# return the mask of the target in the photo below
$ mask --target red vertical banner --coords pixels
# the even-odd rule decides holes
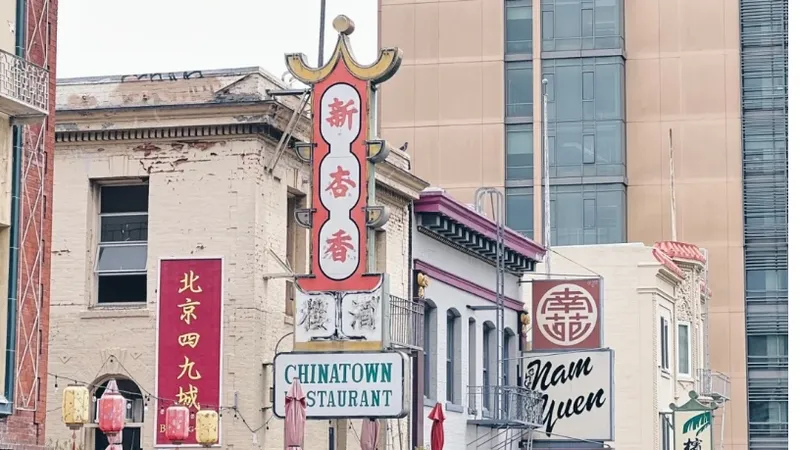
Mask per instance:
[[[155,446],[176,446],[166,438],[165,409],[174,404],[182,404],[190,409],[190,435],[184,445],[196,445],[194,430],[195,414],[200,409],[218,410],[221,403],[221,377],[223,289],[223,262],[221,258],[208,259],[161,259],[159,271],[159,294],[157,332],[157,368],[156,372],[157,400]]]

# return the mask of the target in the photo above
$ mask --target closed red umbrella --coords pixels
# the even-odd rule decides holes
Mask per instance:
[[[373,419],[363,419],[360,438],[360,446],[361,450],[376,450],[377,448],[379,431],[378,422]]]
[[[444,413],[442,409],[441,403],[437,403],[427,417],[433,421],[431,428],[430,449],[433,450],[442,450],[444,445],[444,432],[443,423],[445,419]]]
[[[286,449],[302,449],[304,442],[304,431],[306,419],[306,401],[304,393],[297,378],[295,378],[285,398],[284,438]]]

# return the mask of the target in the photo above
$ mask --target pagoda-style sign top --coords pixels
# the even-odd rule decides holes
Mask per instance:
[[[353,33],[355,26],[353,21],[345,15],[338,15],[333,22],[333,26],[339,34],[336,46],[330,59],[323,67],[317,68],[310,67],[304,54],[300,53],[285,54],[286,67],[294,78],[308,85],[313,85],[323,80],[331,74],[339,61],[343,62],[349,72],[358,79],[378,84],[387,80],[393,76],[399,68],[402,58],[402,51],[397,48],[382,48],[378,58],[372,65],[364,66],[355,61],[348,36]]]
[[[704,404],[698,400],[699,396],[695,391],[690,391],[688,401],[679,407],[673,403],[669,405],[672,412],[675,443],[676,450],[713,450],[713,427],[714,423],[713,412],[718,406],[714,401]]]

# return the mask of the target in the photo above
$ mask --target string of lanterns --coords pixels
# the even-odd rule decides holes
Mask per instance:
[[[101,397],[97,401],[98,429],[105,434],[109,443],[107,450],[122,450],[122,432],[125,422],[127,401],[118,391],[116,380],[111,379]],[[73,431],[73,442],[76,438],[76,432],[89,422],[89,404],[90,394],[88,388],[83,385],[71,385],[64,389],[62,396],[62,420],[67,427]],[[190,411],[186,406],[175,404],[165,410],[165,437],[177,446],[188,439],[190,431],[189,427]],[[195,438],[198,444],[204,447],[209,447],[218,443],[219,435],[219,415],[216,410],[202,409],[195,414]]]

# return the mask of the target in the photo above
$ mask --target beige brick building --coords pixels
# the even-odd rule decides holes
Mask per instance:
[[[307,273],[308,234],[292,220],[293,209],[304,205],[311,174],[290,148],[280,152],[278,144],[298,102],[296,96],[271,97],[266,91],[283,87],[275,78],[257,68],[64,80],[59,83],[53,241],[53,287],[49,371],[61,378],[48,382],[48,411],[59,407],[62,390],[72,379],[100,385],[112,377],[136,382],[120,382],[120,389],[132,391],[127,441],[139,441],[142,449],[154,447],[154,412],[155,366],[157,279],[159,257],[224,257],[223,406],[238,408],[222,410],[222,432],[225,448],[282,449],[282,422],[272,417],[270,395],[271,373],[269,365],[275,352],[291,350],[291,338],[279,340],[292,330],[290,290],[286,278],[264,276],[288,272],[287,265],[297,273]],[[389,274],[392,295],[408,298],[411,257],[408,246],[409,204],[427,184],[409,173],[409,156],[394,149],[388,160],[378,167],[378,200],[391,211],[391,219],[376,236],[377,268]],[[145,228],[146,256],[140,254],[141,267],[129,267],[128,281],[109,280],[97,263],[98,245],[108,231],[140,232]],[[60,423],[60,415],[50,415],[47,425],[50,446],[71,446],[71,432]],[[327,449],[327,422],[311,424],[306,435],[307,449]],[[311,122],[303,115],[290,140],[307,140]],[[95,427],[89,424],[79,438],[85,450],[95,449]],[[132,210],[137,214],[121,228],[98,217],[119,217]],[[352,448],[355,444],[355,433],[347,432]],[[103,199],[118,198],[111,207]],[[125,255],[128,261],[137,260],[136,255]],[[116,208],[111,215],[104,207]]]

